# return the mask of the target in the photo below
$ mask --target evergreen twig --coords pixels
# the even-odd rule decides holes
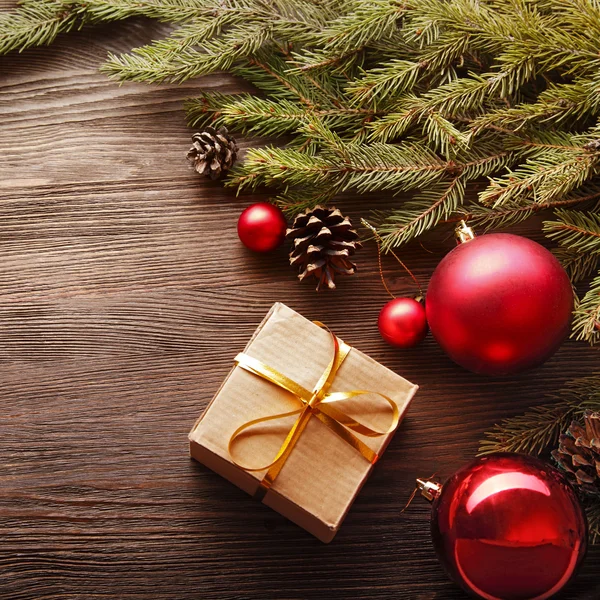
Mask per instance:
[[[554,212],[544,222],[544,234],[561,247],[560,256],[574,283],[593,274],[600,255],[600,219],[598,215],[600,184],[600,60],[596,43],[600,33],[600,4],[595,0],[478,0],[349,0],[35,0],[22,0],[19,9],[0,15],[0,54],[53,42],[59,34],[91,25],[142,16],[175,25],[163,38],[123,55],[110,55],[101,69],[114,79],[149,82],[180,81],[225,69],[253,84],[260,92],[228,96],[207,92],[185,103],[189,122],[195,127],[212,124],[245,133],[284,138],[287,148],[269,147],[249,150],[245,163],[233,170],[227,184],[242,191],[264,186],[272,189],[277,203],[289,214],[330,200],[346,190],[408,192],[414,197],[399,200],[394,210],[376,215],[385,250],[409,242],[440,224],[464,217],[485,230],[509,227],[545,210]],[[594,343],[600,340],[600,274],[584,292],[574,316],[574,336]],[[472,190],[487,180],[476,199]]]
[[[565,431],[572,420],[581,417],[586,409],[600,411],[600,372],[592,375],[567,382],[566,387],[553,397],[555,402],[541,405],[533,408],[521,415],[505,419],[486,434],[480,445],[480,454],[505,451],[510,452],[519,452],[540,455],[546,452],[557,444],[559,434]]]

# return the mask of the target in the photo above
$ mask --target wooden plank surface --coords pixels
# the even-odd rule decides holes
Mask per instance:
[[[454,366],[429,337],[418,349],[401,352],[387,347],[376,332],[376,317],[387,297],[378,278],[375,248],[369,245],[358,255],[359,274],[340,283],[337,293],[316,295],[312,286],[297,283],[283,251],[260,257],[243,250],[236,237],[236,219],[243,208],[262,196],[240,197],[190,172],[185,160],[190,136],[180,102],[202,87],[233,93],[244,85],[228,76],[212,76],[177,87],[112,83],[96,71],[108,51],[124,51],[158,36],[161,27],[144,20],[94,29],[59,39],[57,45],[0,58],[0,461],[0,598],[205,598],[209,599],[358,598],[447,600],[465,597],[441,572],[429,542],[427,502],[418,500],[404,515],[399,515],[417,476],[448,475],[475,455],[482,432],[500,419],[540,402],[568,379],[586,374],[600,363],[598,352],[570,340],[545,367],[503,380],[477,377]],[[231,361],[274,301],[283,301],[306,316],[327,322],[341,337],[421,386],[409,416],[359,497],[335,541],[327,547],[187,457],[187,433],[229,369]],[[446,233],[407,248],[402,256],[424,282],[454,242]],[[591,550],[584,570],[563,599],[600,599],[599,548]],[[397,265],[385,259],[392,287],[399,295],[415,291]],[[365,198],[347,197],[339,205],[354,218],[365,213]],[[540,240],[536,222],[519,230]],[[241,138],[243,148],[261,141]],[[369,197],[373,209],[386,201]]]

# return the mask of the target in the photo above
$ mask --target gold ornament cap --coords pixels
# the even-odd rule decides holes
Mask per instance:
[[[458,243],[464,243],[472,240],[477,236],[472,228],[468,226],[465,220],[461,220],[459,224],[455,230],[455,236]]]
[[[433,501],[440,495],[442,488],[441,484],[434,481],[421,479],[420,478],[416,480],[417,489],[421,494],[421,495],[429,501]]]
[[[419,491],[422,496],[432,503],[440,494],[443,486],[432,479],[436,475],[434,474],[428,479],[424,479],[418,478],[416,481],[416,486],[403,509],[400,513],[404,513],[411,504]]]

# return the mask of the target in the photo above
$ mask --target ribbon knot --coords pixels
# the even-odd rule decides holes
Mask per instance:
[[[250,420],[236,429],[229,440],[228,450],[233,463],[248,472],[266,471],[260,482],[255,496],[262,500],[271,487],[312,416],[316,417],[333,432],[353,447],[367,460],[373,465],[380,456],[349,430],[368,437],[380,437],[395,431],[399,421],[399,408],[392,399],[381,393],[367,390],[357,390],[329,393],[329,389],[335,378],[339,369],[352,348],[340,340],[322,323],[315,321],[315,324],[329,332],[333,343],[333,355],[328,365],[311,392],[288,377],[258,360],[244,353],[237,354],[235,361],[238,366],[286,390],[300,402],[301,406],[295,410]],[[298,415],[285,439],[271,463],[258,467],[248,467],[236,461],[233,456],[232,447],[243,432],[259,424],[290,417]],[[392,422],[386,431],[380,431],[367,426],[354,419],[332,404],[366,394],[376,395],[384,399],[392,409]]]

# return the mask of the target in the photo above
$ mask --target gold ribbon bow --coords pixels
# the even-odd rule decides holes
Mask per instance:
[[[250,472],[267,471],[261,480],[255,496],[262,500],[280,472],[311,417],[314,416],[355,449],[373,465],[380,456],[350,431],[351,430],[368,437],[378,437],[389,434],[396,429],[399,421],[399,408],[393,400],[381,393],[365,390],[327,393],[340,367],[352,348],[339,339],[322,323],[315,321],[318,326],[325,329],[330,333],[333,343],[333,357],[312,391],[308,390],[289,378],[258,360],[243,353],[238,354],[235,359],[238,366],[286,390],[299,400],[302,405],[299,409],[251,420],[237,428],[230,438],[228,449],[232,462],[239,467]],[[260,467],[250,468],[236,461],[233,457],[232,448],[237,438],[246,430],[258,424],[299,415],[272,462]],[[386,400],[392,409],[392,423],[386,431],[378,431],[362,424],[335,407],[333,403],[365,394],[375,394]]]

